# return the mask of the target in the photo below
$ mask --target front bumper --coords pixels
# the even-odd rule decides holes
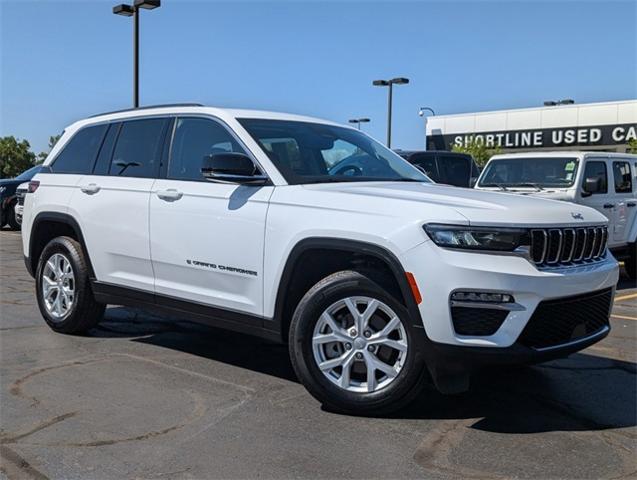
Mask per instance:
[[[20,225],[22,222],[23,213],[24,209],[24,206],[19,204],[14,207],[14,208],[16,219]]]
[[[427,337],[433,342],[464,347],[491,347],[500,349],[513,346],[518,339],[540,302],[547,300],[580,295],[615,287],[620,271],[617,262],[608,252],[603,260],[585,265],[544,270],[539,270],[525,258],[519,256],[477,253],[443,249],[428,241],[409,251],[400,258],[405,270],[413,273],[423,299],[418,308]],[[458,290],[508,293],[514,297],[516,308],[509,312],[501,326],[492,335],[482,336],[460,335],[454,329],[451,314],[450,297],[453,292]]]
[[[566,356],[594,344],[608,335],[610,328],[607,322],[609,311],[600,314],[606,319],[595,330],[544,348],[535,348],[526,344],[522,333],[541,302],[562,299],[575,301],[574,310],[580,295],[606,291],[612,306],[612,294],[618,279],[618,264],[609,252],[601,261],[580,266],[548,270],[539,270],[525,258],[519,256],[476,253],[442,249],[427,241],[400,257],[405,269],[414,275],[423,300],[418,307],[424,329],[423,352],[429,370],[438,389],[444,393],[457,393],[467,390],[471,372],[489,366],[538,363]],[[452,319],[450,295],[459,290],[507,293],[515,298],[515,308],[509,311],[500,327],[491,335],[461,335],[456,332]],[[570,306],[566,306],[558,315],[568,315]],[[574,314],[579,317],[583,313],[581,308]]]

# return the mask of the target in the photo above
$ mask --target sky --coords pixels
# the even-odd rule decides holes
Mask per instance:
[[[273,110],[309,115],[346,123],[350,118],[369,117],[372,121],[362,128],[374,137],[385,141],[388,89],[371,86],[374,79],[408,77],[411,83],[394,88],[393,148],[421,148],[424,143],[423,119],[417,115],[421,105],[433,108],[437,115],[539,106],[545,100],[573,98],[577,103],[637,99],[637,0],[559,1],[367,1],[205,1],[163,0],[160,9],[141,12],[140,104],[198,102],[215,106]],[[0,134],[27,139],[35,152],[46,151],[49,136],[59,133],[70,123],[96,113],[129,107],[132,102],[132,19],[111,14],[115,1],[0,0]]]

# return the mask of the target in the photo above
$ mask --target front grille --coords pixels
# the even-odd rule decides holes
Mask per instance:
[[[24,205],[24,201],[26,193],[27,193],[26,190],[17,190],[16,192],[16,196],[18,205]]]
[[[505,310],[489,308],[479,308],[454,306],[451,309],[453,323],[455,332],[460,335],[479,336],[486,336],[493,335],[501,326],[509,312]]]
[[[609,318],[612,299],[612,288],[600,291],[576,296],[544,301],[539,304],[517,341],[523,345],[537,349],[556,346],[589,336],[600,331],[609,324]]]
[[[594,226],[590,227],[566,228],[531,229],[531,245],[530,252],[532,260],[537,266],[544,267],[581,264],[599,260],[604,257],[607,248],[608,232],[606,226]]]

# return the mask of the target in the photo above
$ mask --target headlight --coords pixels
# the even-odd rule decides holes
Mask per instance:
[[[519,246],[530,245],[530,236],[527,230],[514,228],[461,226],[437,224],[428,224],[423,227],[428,235],[438,246],[448,248],[500,251],[515,251]]]

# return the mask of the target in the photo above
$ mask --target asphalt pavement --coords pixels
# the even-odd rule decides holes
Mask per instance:
[[[450,479],[455,478],[637,478],[637,347],[637,290],[624,278],[619,284],[611,320],[612,332],[605,340],[571,357],[528,368],[490,370],[473,378],[471,392],[456,396],[444,396],[429,388],[408,409],[386,418],[366,418],[341,415],[324,410],[298,382],[289,362],[286,347],[238,334],[200,326],[182,319],[158,316],[133,309],[110,307],[102,324],[85,337],[54,334],[42,320],[34,300],[34,283],[23,266],[19,232],[0,231],[0,479],[54,479],[363,478],[367,479],[416,478]]]

